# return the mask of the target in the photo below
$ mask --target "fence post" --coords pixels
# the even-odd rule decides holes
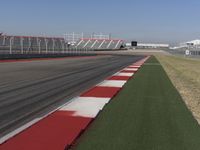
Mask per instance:
[[[55,53],[55,39],[54,38],[52,39],[53,43],[53,53]]]
[[[37,43],[39,50],[39,54],[41,54],[41,38],[40,40],[37,36]]]
[[[20,37],[20,41],[21,49],[21,54],[25,53],[24,52],[24,48],[23,43],[24,40],[23,37]]]
[[[45,42],[46,50],[46,54],[48,54],[48,39],[45,38]]]
[[[12,54],[12,47],[13,41],[13,37],[10,37],[10,49],[9,53]]]

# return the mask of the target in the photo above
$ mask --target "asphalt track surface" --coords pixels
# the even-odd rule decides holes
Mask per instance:
[[[93,57],[71,58],[52,60],[42,60],[25,62],[5,63],[0,63],[0,138],[12,131],[18,128],[24,124],[36,118],[48,113],[56,108],[61,105],[69,101],[73,97],[78,95],[82,92],[106,78],[107,76],[111,75],[116,72],[128,65],[141,59],[144,56],[95,56]]]

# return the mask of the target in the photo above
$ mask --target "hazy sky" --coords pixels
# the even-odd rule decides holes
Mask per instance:
[[[0,30],[9,34],[26,35],[38,35],[61,36],[66,32],[81,32],[90,33],[94,32],[101,33],[112,33],[113,37],[120,38],[127,40],[137,40],[143,42],[156,42],[167,43],[191,40],[198,38],[200,38],[200,0],[0,0]]]

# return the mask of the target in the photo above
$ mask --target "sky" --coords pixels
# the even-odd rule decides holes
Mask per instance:
[[[97,33],[112,34],[113,38],[120,38],[128,41],[133,40],[137,40],[138,42],[159,43],[177,43],[200,38],[200,0],[0,0],[0,32],[15,35],[30,35],[63,36],[64,33],[69,33],[74,32],[79,33],[83,32],[89,34],[94,32]]]

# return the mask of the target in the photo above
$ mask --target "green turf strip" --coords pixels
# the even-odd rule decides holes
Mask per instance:
[[[147,61],[148,65],[143,66],[135,76],[126,84],[124,89],[109,103],[103,111],[80,139],[75,149],[80,150],[200,150],[200,127],[190,112],[186,107],[179,94],[170,81],[163,69],[161,65],[154,65],[159,63],[153,56]]]

